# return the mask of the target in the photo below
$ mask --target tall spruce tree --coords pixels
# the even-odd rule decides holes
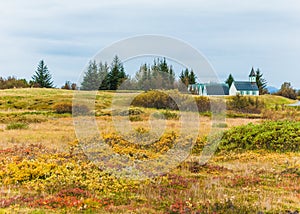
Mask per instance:
[[[101,61],[99,65],[99,70],[98,70],[100,78],[101,83],[99,89],[101,90],[105,90],[109,89],[109,78],[108,80],[109,67],[106,61],[104,64]]]
[[[128,77],[125,72],[124,69],[123,65],[118,56],[116,55],[113,60],[111,66],[111,68],[108,74],[108,83],[109,87],[107,87],[111,90],[117,90],[120,85],[121,85],[123,81],[125,81]]]
[[[84,90],[98,90],[101,84],[101,79],[98,71],[98,67],[96,61],[94,60],[95,61],[90,61],[89,64],[87,71],[84,74],[83,80],[81,84],[81,89]]]
[[[40,87],[47,88],[53,88],[53,84],[52,77],[49,71],[47,66],[44,62],[44,60],[41,60],[38,65],[37,69],[35,73],[32,77],[32,82]]]
[[[268,90],[266,89],[267,85],[267,81],[263,78],[263,74],[261,73],[259,69],[257,69],[256,74],[256,83],[259,89],[259,94],[264,94],[268,93]]]
[[[232,75],[232,74],[230,74],[225,82],[229,87],[229,89],[234,81],[234,79]]]
[[[189,84],[195,84],[196,82],[196,77],[197,79],[195,72],[194,74],[193,70],[191,70],[189,76]]]

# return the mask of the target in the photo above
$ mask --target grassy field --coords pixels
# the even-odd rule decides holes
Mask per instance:
[[[247,140],[245,148],[241,150],[225,145],[204,165],[199,164],[201,151],[191,153],[186,160],[165,174],[144,180],[117,177],[111,172],[99,167],[97,163],[90,160],[78,142],[75,134],[72,115],[68,113],[57,113],[58,104],[68,108],[72,103],[73,92],[59,89],[14,89],[0,91],[0,213],[260,213],[284,213],[300,211],[300,154],[297,148],[288,152],[283,150],[278,153],[270,147],[266,149],[262,146],[257,149],[250,145],[252,141]],[[114,92],[99,92],[96,97],[95,105],[96,122],[105,142],[111,146],[114,152],[127,156],[132,160],[142,160],[154,158],[164,154],[166,150],[171,148],[176,141],[180,126],[179,111],[160,110],[137,107],[132,108],[132,113],[120,112],[113,114],[115,109],[111,106],[114,96]],[[135,145],[121,138],[115,128],[115,122],[129,117],[130,123],[138,133],[148,133],[154,125],[162,122],[161,115],[166,119],[166,134],[155,143],[153,148],[141,145]],[[264,118],[262,113],[257,116],[248,118],[241,117],[229,118],[218,128],[222,131],[230,130],[251,123],[256,125],[259,133],[260,125],[273,118]],[[275,134],[263,135],[262,138],[269,138],[274,145],[278,145],[276,141],[288,139],[299,139],[299,118],[296,113],[288,127],[290,131],[285,134],[286,138],[275,138]],[[273,114],[283,114],[283,109],[274,109],[276,105],[281,106],[295,101],[275,96],[266,95],[258,98],[266,102],[266,109]],[[196,145],[200,147],[213,128],[210,114],[200,116],[199,136]],[[233,132],[232,137],[237,136],[237,142],[247,138]],[[128,93],[117,96],[118,102],[124,101]],[[247,137],[255,142],[254,136]]]

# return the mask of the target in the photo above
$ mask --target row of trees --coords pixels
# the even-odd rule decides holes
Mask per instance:
[[[115,56],[109,67],[108,62],[96,64],[96,61],[91,61],[83,78],[80,89],[83,90],[116,90],[123,84],[126,89],[141,89],[145,90],[156,89],[170,89],[184,87],[188,86],[188,84],[195,84],[197,77],[193,71],[193,70],[186,69],[181,72],[179,77],[179,81],[176,81],[175,77],[175,73],[171,65],[168,64],[165,58],[161,59],[155,59],[152,65],[143,64],[135,75],[136,76],[132,79],[126,74],[122,63],[118,56]],[[34,74],[29,82],[25,79],[17,79],[16,77],[0,78],[0,89],[15,88],[37,87],[50,88],[54,88],[52,77],[44,60],[41,59]],[[284,82],[281,87],[281,89],[275,94],[293,99],[296,99],[300,94],[300,90],[296,91],[289,82]],[[264,79],[261,71],[258,69],[255,71],[256,75],[256,81],[260,94],[264,94],[268,93],[267,87],[267,81]],[[65,85],[60,88],[71,90],[75,90],[78,88],[76,84],[69,81],[66,81]],[[230,86],[234,81],[234,77],[230,74],[225,82]]]
[[[38,87],[43,88],[53,88],[55,87],[53,81],[52,76],[49,71],[47,66],[44,61],[45,60],[41,60],[38,65],[36,70],[30,81],[28,81],[25,79],[19,79],[13,76],[10,76],[7,78],[0,77],[0,89],[21,88],[35,87],[38,88]],[[61,87],[64,89],[70,89],[75,90],[77,87],[75,83],[71,83],[70,81],[66,81],[65,85]]]
[[[163,59],[155,59],[153,63],[153,65],[149,65],[145,64],[141,66],[138,72],[136,73],[135,77],[136,78],[131,81],[133,83],[130,85],[134,86],[134,84],[136,84],[136,88],[141,89],[147,90],[152,89],[159,89],[161,88],[166,89],[170,89],[174,88],[175,78],[175,74],[172,67],[168,65],[165,58]]]
[[[121,88],[130,89],[148,90],[153,89],[169,89],[178,88],[180,84],[176,80],[174,71],[171,65],[168,64],[165,58],[161,59],[155,59],[152,65],[144,64],[140,66],[139,70],[132,79],[125,73],[123,65],[118,56],[115,56],[110,66],[109,67],[107,62],[100,62],[98,65],[95,60],[90,62],[86,72],[84,74],[83,80],[81,84],[81,90],[117,90],[121,85]],[[194,72],[187,69],[181,73],[180,77],[180,81],[186,85],[196,83],[196,76]]]
[[[41,87],[50,88],[54,87],[53,84],[52,77],[48,69],[43,60],[41,60],[38,65],[37,69],[31,80],[29,82],[25,79],[17,79],[16,77],[10,76],[7,78],[0,77],[0,89],[18,88],[35,87]]]
[[[175,80],[175,73],[172,67],[168,65],[166,59],[155,59],[152,65],[143,64],[132,80],[125,72],[124,67],[118,56],[115,56],[109,67],[108,62],[96,64],[96,61],[91,61],[88,66],[87,70],[84,74],[80,89],[83,90],[115,90],[119,88],[122,83],[126,82],[126,88],[131,89],[142,89],[146,90],[153,89],[171,89],[176,87],[176,84],[179,85]],[[41,60],[38,65],[36,70],[30,81],[28,82],[24,79],[18,79],[14,77],[0,78],[0,89],[13,88],[39,87],[44,88],[54,88],[52,77],[44,60]],[[196,83],[196,76],[194,72],[187,69],[180,74],[180,80],[186,85]],[[73,90],[77,89],[77,84],[66,81],[64,85],[60,88],[65,89]]]
[[[112,62],[110,68],[107,63],[108,62],[103,63],[101,61],[98,66],[95,60],[90,62],[86,72],[84,74],[83,80],[81,84],[81,89],[84,90],[116,90],[127,78],[128,80],[128,75],[125,73],[123,65],[118,56],[115,56]]]

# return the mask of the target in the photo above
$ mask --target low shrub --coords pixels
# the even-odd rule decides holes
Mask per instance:
[[[194,111],[203,112],[207,112],[211,111],[211,105],[213,101],[215,110],[216,111],[221,111],[216,107],[220,106],[221,107],[224,105],[218,105],[217,101],[210,100],[208,97],[200,96],[193,96],[185,94],[182,94],[177,91],[165,91],[151,90],[153,91],[148,91],[138,95],[134,99],[131,104],[134,106],[149,108],[164,109],[175,110]],[[196,108],[198,109],[193,109],[193,105]]]
[[[225,150],[229,151],[234,150],[266,150],[280,152],[296,152],[300,151],[300,122],[280,121],[272,122],[266,122],[262,124],[257,125],[251,124],[245,125],[233,128],[225,132],[223,135],[219,149],[220,150]]]
[[[137,106],[149,108],[163,109],[167,109],[178,110],[178,107],[175,102],[166,92],[155,90],[151,90],[138,95],[139,96],[136,96],[132,102],[133,107],[134,106]]]
[[[138,115],[133,115],[131,116],[130,114],[129,120],[132,122],[139,121],[143,121],[143,119]]]
[[[89,113],[90,111],[90,110],[86,105],[82,105],[78,104],[73,105],[70,103],[57,103],[59,104],[55,104],[53,108],[54,109],[56,113],[61,114],[68,113],[72,114],[73,113],[76,115],[84,115]]]
[[[269,110],[263,110],[262,113],[262,117],[263,119],[276,121],[281,120],[299,121],[300,115],[300,111],[296,110],[298,109],[292,109],[294,108],[288,109],[288,108],[285,110],[275,110],[277,109]]]
[[[73,112],[71,112],[75,115],[86,115],[91,113],[91,111],[88,106],[84,105],[76,104],[77,105],[73,105]]]
[[[162,112],[155,112],[153,115],[154,118],[158,119],[162,119],[173,120],[171,119],[178,120],[179,118],[179,117],[177,113],[169,111],[170,110],[166,110]]]
[[[217,152],[226,151],[235,151],[258,150],[264,150],[276,152],[300,152],[300,122],[286,121],[269,121],[262,124],[255,125],[251,123],[246,125],[235,127],[223,132],[222,136],[218,147]],[[198,138],[192,149],[192,154],[200,155],[205,145],[209,145],[209,143],[214,141],[206,137]],[[226,125],[221,123],[221,128]]]
[[[215,123],[217,124],[213,124],[212,127],[219,128],[227,128],[228,127],[227,123]]]
[[[191,151],[192,154],[196,154],[197,155],[201,154],[202,151],[204,147],[207,143],[207,137],[205,137],[199,138],[201,137],[197,138],[196,142],[193,147]]]
[[[56,113],[61,114],[68,113],[72,113],[72,104],[70,103],[58,103],[54,105],[53,109],[54,109]]]
[[[264,102],[260,101],[257,96],[255,99],[251,97],[247,96],[249,97],[239,95],[235,95],[237,96],[232,97],[228,103],[227,106],[229,110],[231,110],[244,113],[250,113],[259,114],[264,107],[265,106]]]
[[[27,129],[29,128],[28,124],[17,122],[15,123],[11,123],[6,126],[6,129],[9,130],[23,129]]]
[[[4,124],[15,123],[23,123],[27,124],[34,123],[39,123],[47,121],[47,119],[46,115],[39,115],[31,114],[27,112],[23,112],[25,113],[0,113],[0,123],[6,123]],[[38,112],[33,112],[36,113]]]
[[[145,112],[138,108],[131,108],[128,110],[122,111],[118,114],[121,116],[136,115],[140,115],[144,113]]]

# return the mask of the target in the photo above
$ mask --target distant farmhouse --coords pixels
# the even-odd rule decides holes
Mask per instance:
[[[233,81],[233,82],[230,87],[227,84],[223,83],[202,83],[192,84],[188,85],[188,91],[194,94],[202,96],[219,96],[232,95],[230,96],[237,95],[246,95],[257,96],[259,95],[259,91],[258,87],[256,83],[256,75],[253,68],[252,69],[249,76],[249,81]]]

